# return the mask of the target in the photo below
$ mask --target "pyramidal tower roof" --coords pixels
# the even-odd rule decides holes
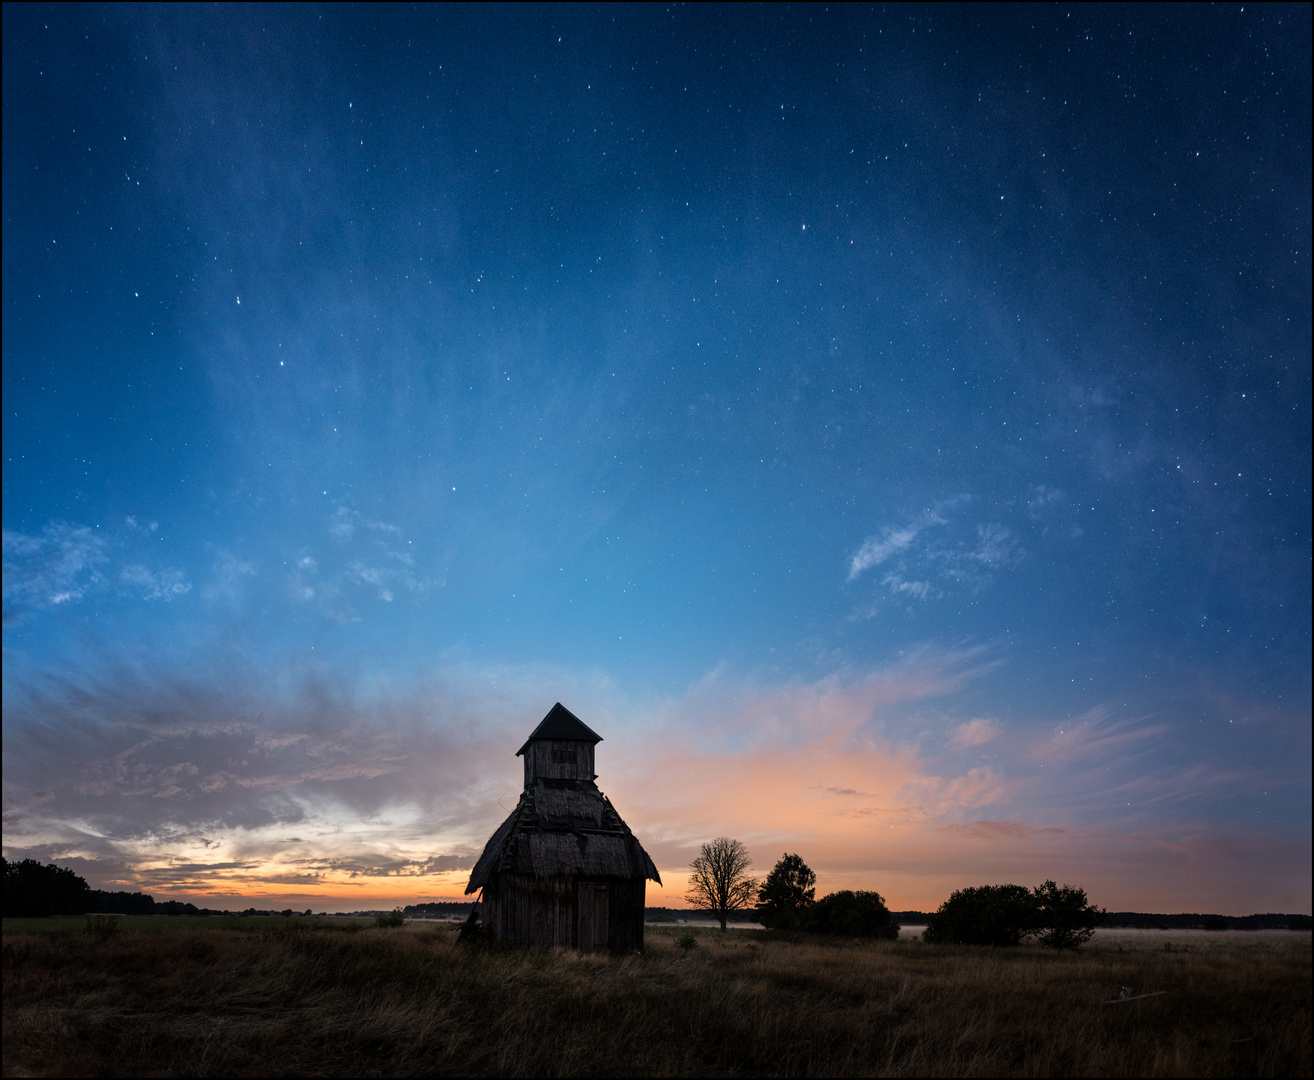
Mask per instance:
[[[504,873],[520,879],[661,880],[654,863],[605,795],[597,788],[592,770],[593,748],[602,738],[558,702],[537,726],[517,754],[525,757],[526,783],[517,806],[489,840],[474,867],[465,893],[469,894],[497,881]],[[563,743],[567,746],[532,746],[536,743]],[[560,756],[543,751],[565,750]]]
[[[517,752],[517,756],[523,755],[534,740],[556,740],[587,741],[595,744],[602,741],[601,737],[558,702],[551,709]]]

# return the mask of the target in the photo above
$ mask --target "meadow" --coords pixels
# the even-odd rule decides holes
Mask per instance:
[[[247,926],[215,926],[212,920],[153,919],[150,932],[141,929],[19,928],[6,919],[3,943],[3,1071],[5,1076],[613,1075],[1095,1075],[1158,1076],[1309,1075],[1311,1071],[1311,935],[1307,932],[1103,931],[1080,953],[931,946],[909,937],[893,942],[787,940],[762,932],[649,925],[645,955],[620,958],[456,945],[455,924],[418,922],[393,930],[345,920],[247,920]],[[1110,1004],[1126,987],[1132,995],[1164,994]]]

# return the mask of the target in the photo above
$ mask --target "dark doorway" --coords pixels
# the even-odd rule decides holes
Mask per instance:
[[[608,885],[581,881],[578,886],[578,939],[580,951],[584,953],[607,952],[609,947],[609,889]]]

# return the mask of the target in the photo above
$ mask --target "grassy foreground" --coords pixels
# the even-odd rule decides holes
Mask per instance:
[[[679,928],[649,927],[646,956],[610,959],[558,953],[457,948],[454,927],[423,922],[400,929],[335,929],[307,923],[262,933],[206,928],[105,933],[5,930],[3,948],[3,1070],[5,1076],[222,1075],[1118,1075],[1139,1076],[1309,1075],[1311,1071],[1311,935],[1293,932],[1232,932],[1210,935],[1103,933],[1081,954],[938,947],[910,941],[869,944],[781,941],[760,932],[701,932],[693,949],[677,947]],[[1113,1005],[1123,986],[1136,995],[1164,989],[1162,996]]]

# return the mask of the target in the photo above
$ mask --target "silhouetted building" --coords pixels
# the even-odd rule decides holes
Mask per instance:
[[[472,873],[466,894],[482,889],[482,924],[494,940],[541,946],[563,946],[586,952],[630,953],[642,950],[646,880],[661,881],[652,861],[595,781],[594,758],[599,736],[557,702],[516,754],[524,757],[524,790],[516,808],[489,840]]]

